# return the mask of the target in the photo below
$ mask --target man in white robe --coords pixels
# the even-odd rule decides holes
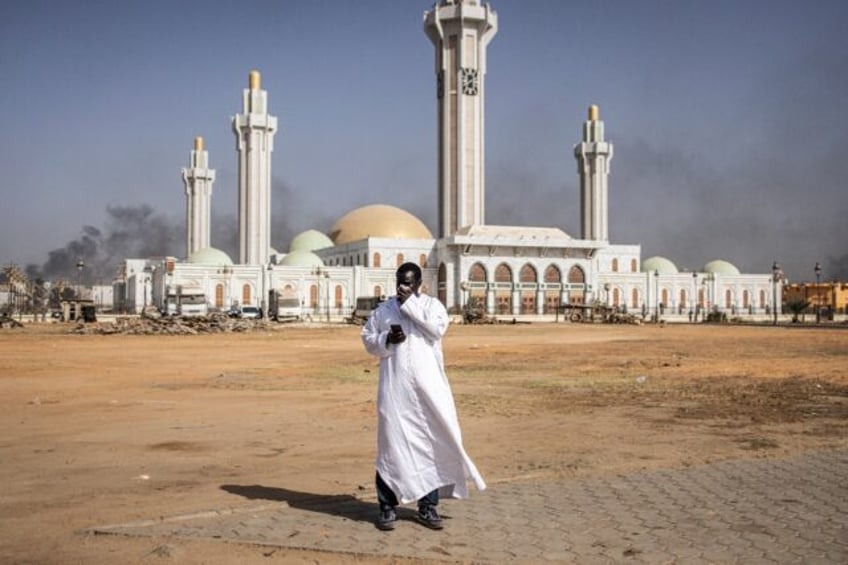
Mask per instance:
[[[440,495],[465,499],[468,495],[466,480],[471,478],[478,490],[484,490],[486,485],[475,466],[464,450],[452,393],[445,373],[441,340],[449,324],[447,312],[438,300],[420,293],[422,277],[421,269],[413,263],[406,263],[397,270],[397,295],[382,303],[371,315],[362,331],[361,337],[367,351],[381,359],[378,392],[378,450],[376,463],[378,500],[380,504],[379,528],[389,530],[395,527],[397,505],[418,501],[419,507],[418,518],[424,525],[436,529],[442,529],[442,521],[436,509]]]

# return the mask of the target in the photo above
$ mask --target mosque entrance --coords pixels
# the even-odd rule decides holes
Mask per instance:
[[[536,312],[537,275],[536,270],[528,264],[523,266],[519,274],[521,307],[520,314],[535,314]]]
[[[497,314],[504,315],[508,315],[512,313],[512,301],[513,279],[512,271],[507,264],[502,263],[495,269],[495,309]]]
[[[568,274],[569,293],[568,298],[568,303],[573,304],[585,304],[585,274],[582,268],[576,265],[571,267]]]
[[[544,308],[543,313],[548,314],[555,314],[560,304],[560,298],[562,290],[562,278],[560,270],[554,265],[549,265],[545,271],[544,276],[545,285],[544,300]]]

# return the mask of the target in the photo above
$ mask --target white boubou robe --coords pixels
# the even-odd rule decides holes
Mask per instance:
[[[426,295],[413,295],[401,305],[394,297],[383,303],[373,312],[360,334],[368,352],[381,358],[378,391],[378,450],[376,462],[377,471],[403,504],[415,501],[438,488],[441,496],[459,498],[468,497],[467,478],[472,479],[479,491],[487,487],[475,466],[464,450],[452,393],[445,373],[441,341],[449,323],[447,312],[439,301]],[[392,324],[400,324],[407,337],[403,343],[387,345],[386,340]]]

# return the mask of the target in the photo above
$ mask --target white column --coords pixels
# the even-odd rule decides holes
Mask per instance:
[[[583,127],[583,141],[574,147],[574,155],[577,160],[581,187],[581,238],[600,241],[609,241],[608,232],[608,186],[609,164],[613,156],[613,143],[604,141],[604,122],[600,120],[598,106],[593,105],[589,107],[588,118]]]
[[[435,68],[437,83],[438,138],[437,145],[438,164],[439,226],[439,237],[451,236],[461,227],[484,224],[485,177],[484,124],[485,120],[484,103],[487,46],[497,31],[497,14],[487,5],[481,5],[475,0],[443,0],[424,15],[424,29],[435,48]]]
[[[189,168],[182,168],[182,177],[185,188],[186,200],[186,258],[198,250],[210,247],[210,227],[212,186],[215,179],[215,170],[208,168],[208,152],[204,150],[203,137],[196,137],[194,141],[194,150],[191,150]]]
[[[243,91],[243,112],[233,117],[232,124],[237,140],[237,149],[239,156],[238,174],[239,194],[238,200],[239,218],[239,264],[265,265],[268,261],[271,244],[270,232],[271,198],[271,154],[273,150],[273,138],[277,128],[277,118],[270,115],[267,108],[267,92],[261,89],[261,77],[259,72],[254,70],[249,74],[249,88]]]

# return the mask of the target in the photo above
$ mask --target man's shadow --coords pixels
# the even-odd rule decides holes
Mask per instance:
[[[240,485],[226,484],[219,487],[225,491],[249,499],[257,499],[286,502],[290,507],[345,518],[350,520],[373,523],[379,514],[379,505],[375,502],[367,502],[350,495],[335,495],[319,494],[295,491],[283,488],[258,485]]]

